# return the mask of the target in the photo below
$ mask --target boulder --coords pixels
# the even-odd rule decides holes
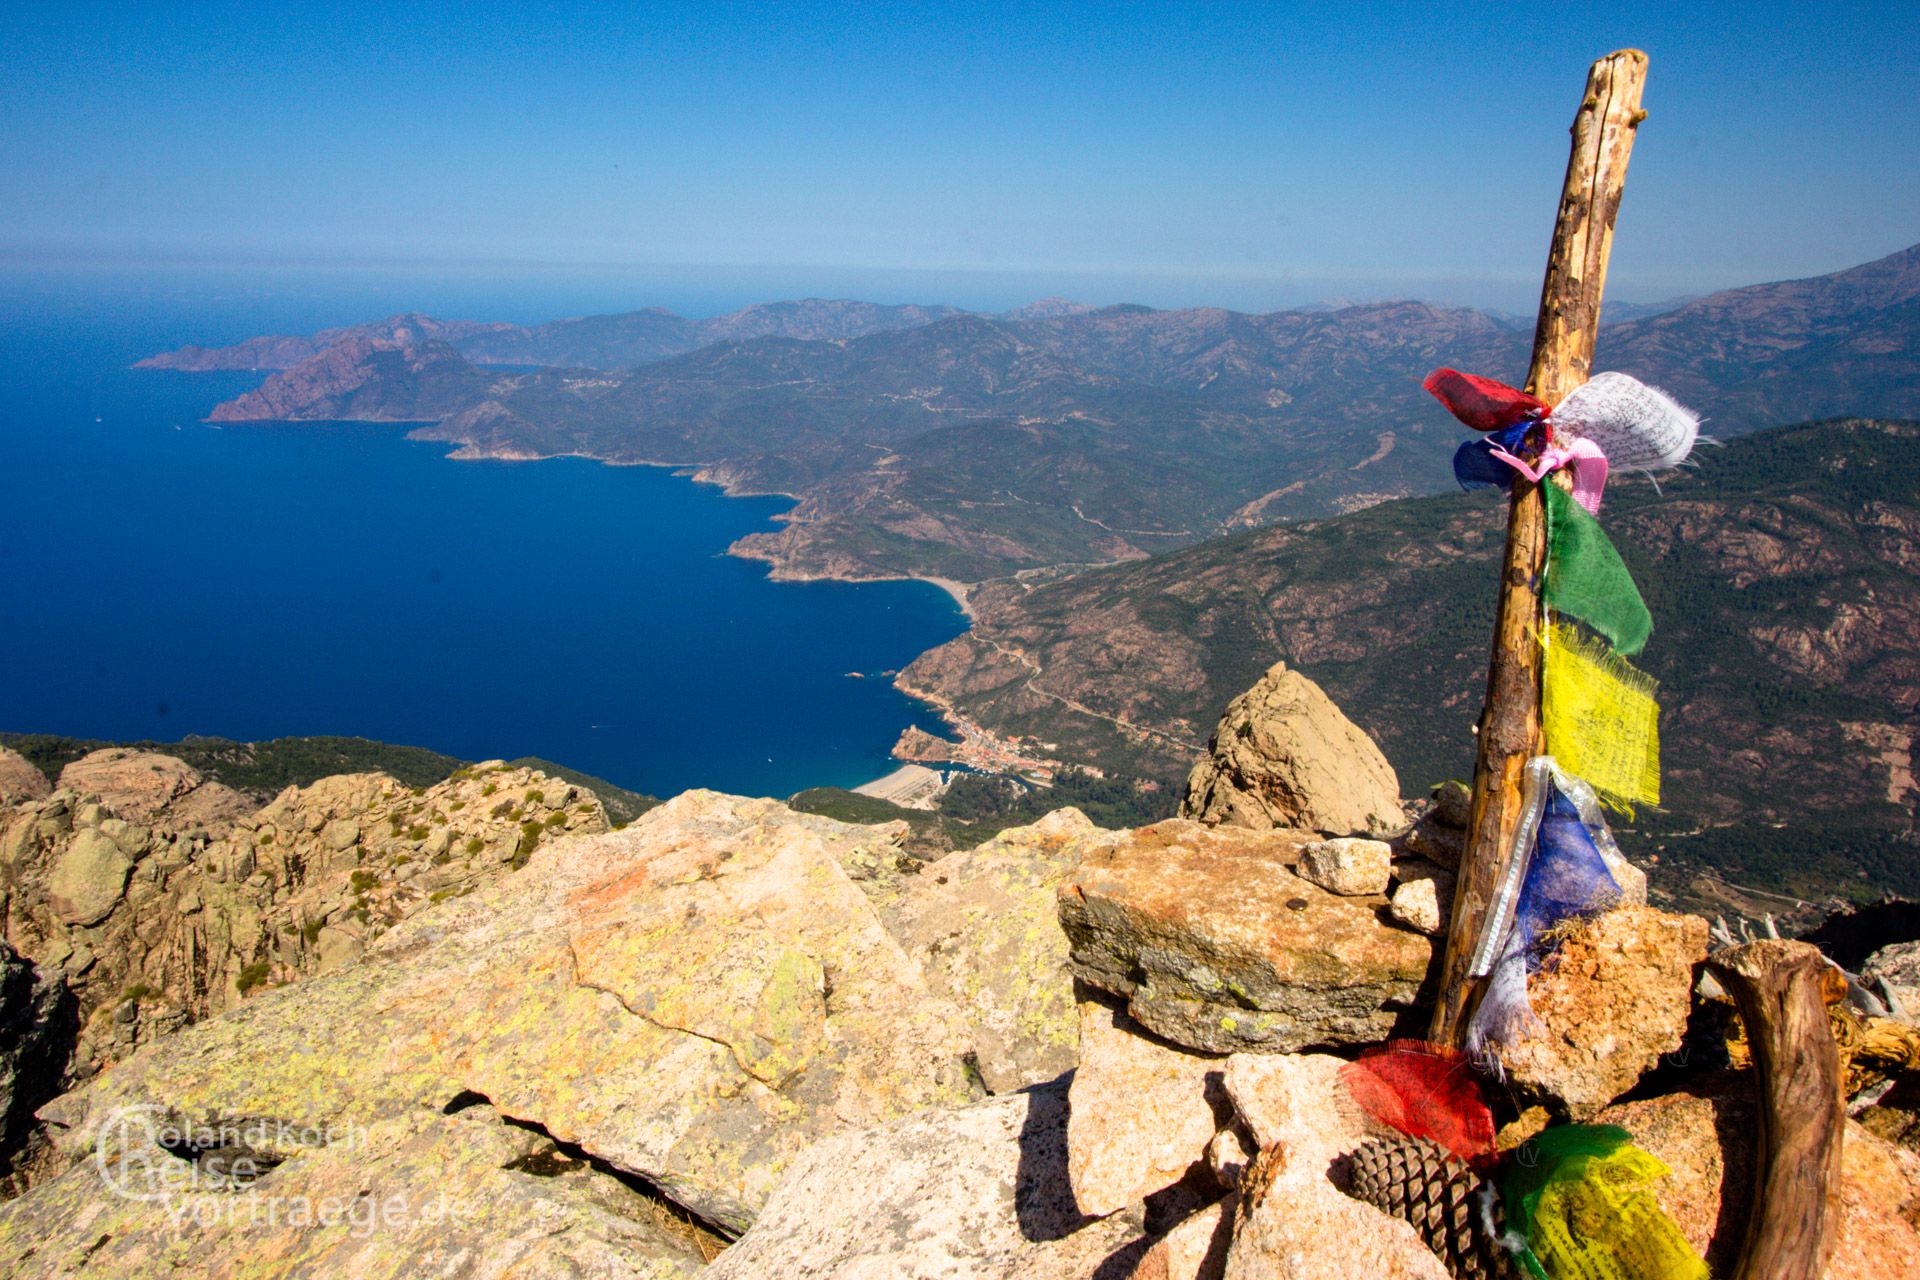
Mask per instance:
[[[955,852],[921,868],[881,914],[901,946],[919,961],[929,988],[961,1009],[971,1025],[975,1061],[987,1089],[997,1094],[1052,1079],[1074,1066],[1078,1039],[1072,980],[1067,968],[1067,941],[1057,922],[1055,901],[1058,886],[1086,851],[1118,838],[1096,828],[1079,810],[1060,809],[1028,827],[1011,829],[972,850]]]
[[[1330,892],[1344,896],[1367,896],[1387,893],[1391,879],[1391,848],[1384,842],[1365,838],[1342,837],[1320,841],[1307,845],[1301,850],[1298,872],[1304,878]]]
[[[1751,1208],[1759,1115],[1750,1075],[1742,1072],[1705,1080],[1694,1090],[1620,1104],[1600,1112],[1594,1120],[1627,1128],[1637,1144],[1669,1166],[1673,1176],[1656,1185],[1655,1194],[1687,1240],[1718,1275],[1731,1274],[1741,1248]],[[1896,1147],[1849,1120],[1843,1137],[1839,1229],[1826,1277],[1920,1275],[1920,1154]]]
[[[1406,833],[1400,843],[1405,852],[1427,860],[1447,870],[1456,871],[1464,855],[1466,836],[1462,829],[1443,823],[1433,811],[1419,819]]]
[[[1372,739],[1352,723],[1314,682],[1280,662],[1228,706],[1210,741],[1207,754],[1191,771],[1181,815],[1210,824],[1252,829],[1301,828],[1332,834],[1388,835],[1405,826],[1397,776]]]
[[[1442,881],[1435,875],[1404,880],[1395,887],[1390,903],[1390,913],[1395,920],[1426,935],[1438,937],[1444,934],[1449,921],[1452,901],[1452,877],[1445,881],[1446,894],[1443,901],[1441,893]]]
[[[66,925],[91,926],[103,920],[120,901],[135,863],[118,843],[97,828],[85,828],[75,833],[52,868],[47,880],[47,900],[57,918]]]
[[[1178,818],[1128,833],[1089,854],[1059,888],[1059,912],[1075,977],[1125,1000],[1129,1014],[1150,1031],[1176,1044],[1204,1052],[1290,1052],[1308,1046],[1374,1042],[1386,1037],[1414,1004],[1435,962],[1433,942],[1385,921],[1385,898],[1332,895],[1292,871],[1302,848],[1318,839],[1312,832],[1213,828]]]
[[[878,1128],[828,1137],[799,1157],[754,1224],[705,1274],[713,1280],[825,1280],[894,1280],[1083,1280],[1088,1276],[1122,1274],[1143,1245],[1138,1216],[1088,1217],[1077,1208],[1066,1185],[1068,1090],[1056,1082],[962,1108],[936,1110]]]
[[[1517,1100],[1541,1103],[1575,1119],[1585,1119],[1632,1088],[1661,1057],[1680,1048],[1691,1006],[1695,967],[1707,954],[1708,925],[1704,919],[1631,906],[1604,913],[1585,923],[1563,941],[1545,967],[1528,979],[1529,1002],[1539,1024],[1536,1033],[1502,1047],[1499,1056]]]
[[[1435,786],[1432,790],[1432,815],[1440,825],[1462,831],[1469,825],[1471,813],[1471,788],[1466,782],[1456,779],[1450,779]]]
[[[1072,1077],[1067,1166],[1076,1204],[1088,1215],[1105,1216],[1177,1183],[1207,1158],[1208,1149],[1227,1118],[1222,1081],[1224,1059],[1192,1054],[1148,1037],[1121,1011],[1102,1002],[1088,1001],[1080,1005],[1080,1064]]]
[[[51,792],[52,787],[45,775],[27,759],[10,749],[0,745],[0,807],[10,806],[25,800],[45,799]]]
[[[1228,1196],[1202,1208],[1177,1222],[1152,1240],[1131,1273],[1128,1280],[1219,1280],[1223,1274],[1237,1205],[1237,1196]]]
[[[136,749],[115,747],[95,751],[67,765],[61,772],[59,786],[82,795],[96,795],[105,806],[124,819],[137,822],[148,822],[182,797],[202,786],[205,781],[197,771],[178,758]]]
[[[978,1096],[965,1068],[968,1030],[957,1010],[934,994],[834,857],[834,844],[866,841],[868,830],[795,814],[780,804],[691,791],[619,831],[539,845],[524,871],[476,884],[471,893],[413,911],[371,942],[360,961],[287,987],[256,990],[240,1007],[151,1045],[75,1094],[57,1100],[64,1148],[83,1153],[118,1107],[156,1104],[191,1118],[262,1115],[309,1127],[371,1124],[474,1094],[625,1172],[645,1177],[694,1213],[731,1231],[747,1227],[786,1166],[819,1137]]]
[[[1369,1138],[1338,1077],[1343,1060],[1325,1054],[1235,1055],[1226,1062],[1223,1086],[1238,1116],[1247,1125],[1263,1154],[1259,1175],[1251,1175],[1241,1190],[1240,1219],[1226,1257],[1227,1280],[1333,1280],[1347,1276],[1373,1280],[1446,1280],[1448,1272],[1408,1224],[1344,1194],[1344,1158]]]
[[[0,1208],[0,1273],[25,1276],[206,1277],[211,1280],[290,1274],[396,1280],[431,1274],[491,1278],[566,1276],[660,1280],[695,1276],[716,1247],[682,1225],[658,1202],[532,1130],[509,1124],[489,1106],[473,1106],[448,1116],[435,1109],[410,1109],[376,1122],[304,1135],[310,1142],[270,1153],[291,1156],[254,1184],[220,1187],[216,1164],[180,1160],[153,1145],[156,1117],[129,1111],[104,1132],[101,1152]],[[113,1193],[115,1185],[146,1191],[152,1199]]]

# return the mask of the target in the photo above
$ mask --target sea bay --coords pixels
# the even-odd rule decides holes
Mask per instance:
[[[893,690],[885,674],[966,628],[953,599],[931,583],[773,583],[761,566],[724,555],[733,539],[767,527],[786,499],[734,499],[662,468],[612,467],[576,458],[523,463],[447,461],[443,446],[407,441],[403,424],[336,423],[208,426],[205,412],[264,375],[130,371],[130,360],[169,346],[273,328],[270,305],[201,315],[175,298],[88,313],[11,296],[0,310],[0,366],[12,371],[0,396],[0,587],[0,729],[122,740],[344,734],[427,747],[471,759],[538,755],[636,789],[667,795],[695,785],[766,796],[867,780],[892,768],[887,749],[907,725],[937,726],[930,711]],[[315,328],[312,306],[287,313],[281,332]]]

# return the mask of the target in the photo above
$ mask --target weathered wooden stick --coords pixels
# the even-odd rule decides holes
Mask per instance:
[[[1731,1280],[1820,1280],[1830,1257],[1839,1218],[1839,1191],[1845,1118],[1839,1052],[1830,1029],[1822,987],[1829,965],[1815,947],[1801,942],[1762,940],[1715,954],[1707,959],[1708,968],[1735,1002],[1744,1025],[1760,1095],[1760,1127],[1752,1206],[1742,1256]]]
[[[1513,487],[1494,641],[1481,720],[1467,844],[1459,871],[1430,1038],[1459,1047],[1479,984],[1468,977],[1471,954],[1487,916],[1519,814],[1523,765],[1537,752],[1540,734],[1540,681],[1538,580],[1545,553],[1545,516],[1537,486],[1516,475]],[[1649,62],[1639,50],[1621,50],[1593,63],[1572,130],[1572,145],[1544,280],[1527,389],[1550,404],[1556,403],[1589,377],[1611,242],[1635,131],[1645,114],[1640,105]]]

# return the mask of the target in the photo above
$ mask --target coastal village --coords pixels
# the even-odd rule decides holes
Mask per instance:
[[[960,735],[959,741],[940,738],[914,725],[903,731],[890,753],[904,764],[887,775],[851,789],[856,793],[887,801],[901,807],[928,811],[936,809],[957,771],[1008,776],[1033,786],[1050,787],[1062,763],[1040,752],[1056,751],[1057,747],[1032,738],[999,736],[971,719],[943,708],[943,715]],[[1101,777],[1097,768],[1081,766],[1083,771]],[[958,769],[938,770],[935,765],[952,765]]]

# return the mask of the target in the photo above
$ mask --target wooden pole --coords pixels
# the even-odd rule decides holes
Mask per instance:
[[[1836,1239],[1840,1213],[1839,1191],[1845,1118],[1839,1052],[1830,1027],[1821,985],[1831,970],[1825,958],[1810,943],[1762,940],[1710,956],[1706,965],[1736,1004],[1746,1033],[1759,1095],[1760,1121],[1754,1173],[1755,1192],[1740,1262],[1731,1280],[1816,1280],[1825,1273]]]
[[[1430,1039],[1459,1047],[1480,984],[1468,977],[1471,954],[1489,910],[1519,814],[1523,766],[1538,750],[1540,733],[1539,576],[1545,553],[1545,516],[1537,486],[1516,475],[1512,493],[1494,641],[1483,712],[1478,728],[1477,759],[1466,848],[1459,870]],[[1589,377],[1611,243],[1636,127],[1645,116],[1640,106],[1649,60],[1638,50],[1620,50],[1593,63],[1572,129],[1572,145],[1544,279],[1527,389],[1549,404],[1557,403]]]

